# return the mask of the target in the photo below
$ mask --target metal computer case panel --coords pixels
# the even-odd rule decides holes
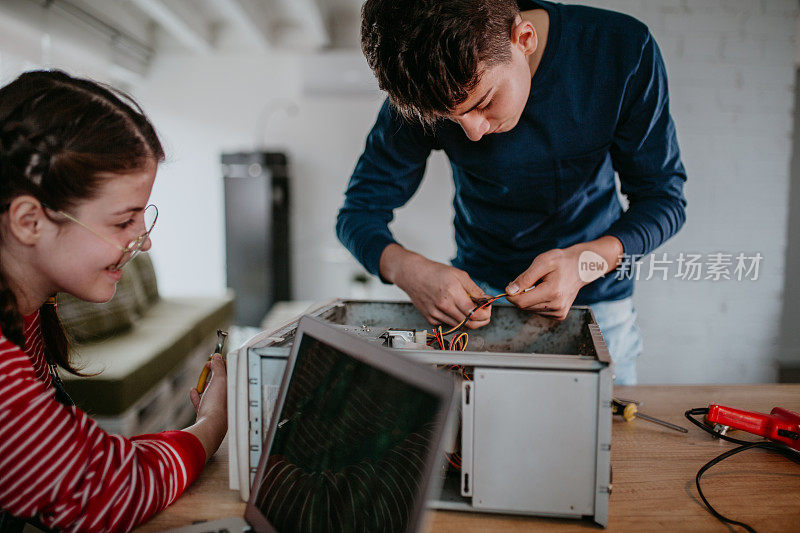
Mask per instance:
[[[589,372],[574,372],[479,368],[475,373],[473,392],[475,405],[474,426],[481,430],[473,432],[472,467],[473,506],[478,509],[492,509],[529,514],[592,515],[594,510],[594,493],[597,396],[598,374]]]

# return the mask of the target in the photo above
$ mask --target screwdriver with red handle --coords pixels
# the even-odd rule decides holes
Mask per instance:
[[[769,414],[741,410],[716,404],[710,404],[706,417],[709,422],[720,426],[742,430],[788,446],[796,450],[800,450],[800,414],[778,407],[773,408]]]

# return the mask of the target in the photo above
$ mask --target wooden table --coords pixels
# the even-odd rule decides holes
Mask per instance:
[[[626,422],[614,417],[612,446],[613,490],[610,500],[608,531],[729,531],[727,527],[710,515],[699,499],[694,482],[698,468],[711,459],[734,445],[713,439],[684,419],[683,412],[689,408],[718,403],[749,410],[768,412],[774,405],[800,412],[800,385],[769,384],[740,386],[652,386],[616,387],[616,396],[642,401],[641,411],[689,428],[689,434],[684,434],[639,420]],[[800,466],[780,456],[757,450],[750,450],[726,460],[704,475],[703,486],[706,496],[721,513],[747,523],[759,531],[800,531]],[[158,531],[220,517],[242,515],[245,506],[237,492],[228,490],[227,449],[225,442],[198,480],[171,506],[137,531]],[[533,529],[560,531],[599,530],[592,523],[581,521],[507,516],[485,514],[433,511],[428,516],[430,531],[441,532],[529,531]]]

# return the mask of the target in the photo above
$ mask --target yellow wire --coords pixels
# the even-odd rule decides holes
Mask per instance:
[[[451,343],[450,347],[455,347],[456,349],[460,349],[460,351],[465,351],[469,338],[467,332],[463,332],[455,337]],[[460,342],[462,342],[461,346],[462,347],[458,348]]]

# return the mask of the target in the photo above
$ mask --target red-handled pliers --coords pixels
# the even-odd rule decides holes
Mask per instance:
[[[778,407],[773,408],[769,414],[741,410],[716,404],[711,404],[706,415],[708,421],[715,424],[745,431],[788,446],[796,450],[800,450],[800,414]]]

